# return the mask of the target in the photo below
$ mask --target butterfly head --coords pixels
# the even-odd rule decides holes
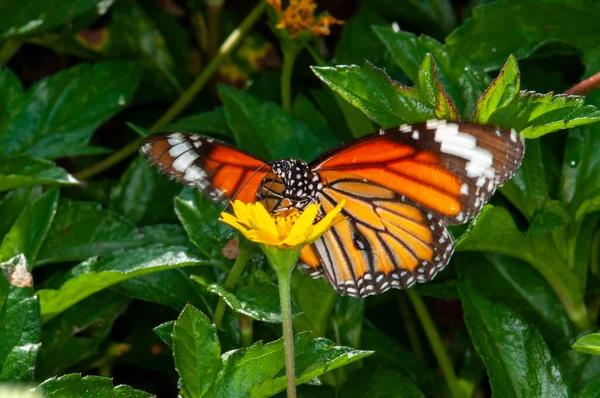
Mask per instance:
[[[292,208],[296,208],[302,210],[311,203],[315,201],[316,194],[322,187],[321,181],[318,175],[312,171],[307,163],[301,160],[295,159],[284,159],[270,163],[271,171],[262,181],[258,194],[258,200],[262,201],[268,210],[272,212],[283,211]]]

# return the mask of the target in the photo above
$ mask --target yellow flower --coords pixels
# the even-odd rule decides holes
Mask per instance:
[[[266,0],[275,10],[279,15],[280,20],[276,27],[278,29],[288,29],[291,39],[306,30],[310,30],[314,35],[330,35],[329,26],[335,24],[343,24],[344,22],[326,14],[318,16],[316,19],[314,13],[317,6],[312,0],[290,0],[287,8],[282,10],[281,0]]]
[[[269,246],[275,246],[281,248],[290,248],[312,243],[316,240],[333,225],[345,219],[339,214],[345,202],[343,199],[339,204],[317,223],[313,224],[317,215],[319,206],[315,204],[311,204],[302,212],[295,209],[270,215],[260,202],[247,204],[237,200],[232,204],[235,215],[222,212],[220,220],[241,231],[244,236],[249,240]]]

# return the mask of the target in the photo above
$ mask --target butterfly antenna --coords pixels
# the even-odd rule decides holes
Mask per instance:
[[[224,213],[230,206],[237,196],[245,187],[248,183],[254,176],[257,173],[262,170],[265,166],[269,166],[269,162],[265,162],[265,163],[251,174],[251,175],[236,192],[223,210]]]

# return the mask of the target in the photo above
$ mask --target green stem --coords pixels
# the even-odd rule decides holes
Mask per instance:
[[[22,42],[18,40],[14,39],[10,39],[5,42],[0,48],[0,66],[6,65],[16,52],[21,48]]]
[[[285,111],[289,113],[291,110],[291,83],[293,67],[296,59],[299,53],[298,49],[291,46],[288,48],[283,47],[283,63],[281,79],[281,86],[282,106]]]
[[[228,37],[223,43],[215,56],[187,90],[180,97],[148,130],[152,133],[157,132],[168,124],[183,111],[210,79],[218,69],[226,58],[237,45],[255,23],[265,10],[268,4],[265,0],[261,0],[241,23]],[[75,177],[79,179],[85,179],[97,174],[111,167],[136,152],[139,146],[140,140],[139,138],[112,155],[104,159],[98,163],[76,174]]]
[[[286,364],[287,386],[287,394],[288,398],[296,398],[295,368],[294,363],[294,348],[292,322],[291,301],[291,277],[294,266],[282,269],[278,273],[278,280],[282,321],[285,356]]]
[[[240,252],[223,286],[228,290],[232,290],[237,283],[243,271],[251,256],[252,252],[250,248],[240,245]],[[213,322],[218,330],[220,329],[226,308],[226,304],[224,300],[220,298],[216,307]]]
[[[409,343],[416,355],[420,358],[424,360],[425,358],[424,352],[421,344],[420,335],[417,329],[416,325],[414,321],[414,317],[410,312],[406,297],[405,295],[398,295],[397,301],[402,318],[408,338]]]
[[[421,323],[444,376],[449,389],[453,398],[465,397],[460,386],[452,364],[443,346],[442,341],[433,321],[424,303],[418,293],[411,290],[406,290],[407,294]]]
[[[253,340],[253,319],[246,315],[240,313],[239,317],[240,331],[242,343],[243,346],[248,347],[252,344]]]

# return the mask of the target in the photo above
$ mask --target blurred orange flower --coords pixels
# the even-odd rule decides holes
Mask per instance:
[[[280,21],[276,26],[277,29],[283,29],[287,28],[291,38],[293,38],[305,30],[309,30],[316,35],[330,35],[330,26],[336,24],[340,25],[345,22],[326,14],[322,14],[316,19],[314,13],[317,6],[313,0],[290,0],[287,8],[282,10],[281,0],[266,0],[269,4],[273,6],[275,10],[280,16]]]

